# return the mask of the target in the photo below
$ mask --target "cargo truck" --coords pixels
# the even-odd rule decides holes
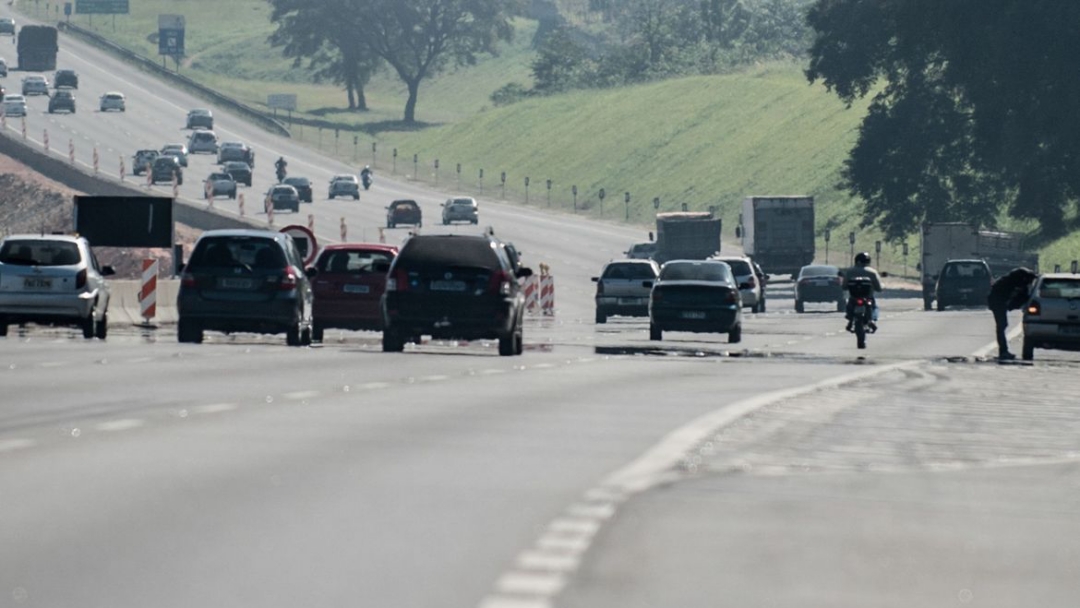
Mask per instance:
[[[58,50],[57,28],[50,26],[27,25],[20,28],[17,42],[18,64],[19,69],[23,71],[38,72],[55,70]]]
[[[670,212],[656,214],[656,251],[652,257],[660,263],[676,259],[706,259],[719,253],[721,244],[721,220],[709,212]]]
[[[815,254],[815,241],[814,200],[812,196],[749,196],[744,199],[740,223],[736,230],[736,236],[741,238],[744,254],[754,259],[766,273],[796,275],[802,267],[813,262]]]
[[[1038,254],[1026,252],[1024,234],[986,230],[969,223],[953,222],[948,223],[924,223],[921,232],[922,259],[917,268],[921,273],[922,292],[925,310],[931,310],[935,299],[936,285],[942,269],[950,259],[981,259],[987,262],[993,277],[997,277],[1018,266],[1023,266],[1038,271]]]

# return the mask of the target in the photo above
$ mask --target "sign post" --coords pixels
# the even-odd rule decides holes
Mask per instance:
[[[185,17],[181,15],[161,14],[159,18],[159,55],[173,58],[178,72],[181,59],[185,54]]]
[[[829,261],[829,245],[831,238],[831,229],[826,229],[824,233],[825,251],[825,264],[828,265]]]
[[[600,188],[598,194],[599,200],[600,202],[599,207],[600,213],[600,217],[603,217],[603,202],[606,196],[605,188]]]

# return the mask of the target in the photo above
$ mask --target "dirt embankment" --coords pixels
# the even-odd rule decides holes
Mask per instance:
[[[70,233],[73,229],[73,196],[80,193],[52,180],[9,157],[0,154],[0,236],[22,233]],[[170,276],[171,251],[158,249],[101,247],[94,250],[101,264],[114,266],[118,278],[139,278],[141,274],[141,261],[145,258],[158,258],[161,276]],[[183,243],[188,252],[201,231],[188,226],[176,223],[176,242]]]

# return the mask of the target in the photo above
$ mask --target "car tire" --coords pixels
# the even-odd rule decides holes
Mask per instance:
[[[595,314],[595,324],[605,324],[607,320],[607,315],[598,309]]]
[[[312,329],[309,327],[302,330],[300,336],[300,346],[311,346],[313,340]]]
[[[758,304],[753,305],[751,308],[751,312],[755,314],[757,314],[762,311],[761,310],[761,306],[759,302]]]
[[[444,226],[448,226],[450,223],[449,221],[444,219],[442,222],[442,223]]]
[[[316,321],[313,321],[312,328],[312,339],[316,342],[323,342],[324,338],[324,328],[322,324]]]
[[[96,331],[96,322],[93,309],[90,313],[81,323],[81,327],[84,339],[90,339],[94,338]]]
[[[286,332],[286,346],[297,347],[302,345],[302,332],[299,323],[289,326]]]
[[[101,340],[106,340],[108,331],[108,317],[107,312],[103,314],[101,321],[96,324],[95,331],[95,337]]]
[[[649,333],[650,331],[650,341],[662,341],[662,329],[654,324],[650,324]]]
[[[795,302],[795,311],[798,313],[803,313],[804,311],[804,304],[802,300],[797,299]]]
[[[728,344],[735,344],[741,342],[741,324],[736,324],[728,333]]]
[[[355,200],[359,200],[359,194],[355,194],[357,195],[353,195],[353,199]]]
[[[335,199],[335,195],[333,194],[331,194],[328,196],[329,200],[333,200]]]
[[[515,334],[515,348],[514,346],[515,355],[523,355],[524,349],[523,330],[519,325],[519,327]]]
[[[760,302],[760,312],[765,314],[766,310],[766,301],[763,296]]]
[[[8,324],[6,319],[0,318],[0,337],[5,337],[8,333]]]
[[[936,304],[936,309],[939,313],[946,310],[946,304],[939,299]]]
[[[1022,349],[1022,360],[1027,361],[1032,361],[1034,357],[1034,345],[1032,342],[1025,338],[1023,342]]]
[[[395,228],[396,226],[397,225],[391,222],[388,222],[387,227],[391,229]]]
[[[404,339],[395,331],[388,328],[383,329],[382,348],[383,352],[402,352],[404,349]]]
[[[498,341],[498,351],[500,356],[512,356],[516,354],[516,339],[517,331],[515,330],[505,335],[500,337]]]
[[[931,311],[933,307],[932,305],[933,301],[931,298],[925,298],[924,296],[924,311]]]
[[[198,324],[192,321],[181,318],[178,321],[177,332],[178,342],[183,343],[189,343],[198,344],[203,341],[203,330]]]

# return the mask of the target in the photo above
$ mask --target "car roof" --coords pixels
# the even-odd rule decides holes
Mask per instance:
[[[167,149],[168,148],[182,148],[186,147],[186,144],[182,143],[167,143],[163,145],[163,148]]]
[[[1064,280],[1062,279],[1080,280],[1080,274],[1066,273],[1047,273],[1040,276],[1040,280]]]
[[[234,161],[226,161],[223,166],[227,166],[226,167],[231,165],[236,166],[241,165],[246,168],[250,168],[247,164],[246,162],[242,161],[232,160]]]
[[[405,204],[417,205],[417,201],[410,199],[401,199],[392,201],[391,206],[400,205],[407,205]]]
[[[123,97],[124,95],[123,93],[115,91],[108,91],[103,94],[103,96],[118,96]]]
[[[331,179],[332,181],[342,179],[346,179],[351,181],[355,181],[356,177],[350,174],[336,174]]]
[[[221,147],[244,147],[244,143],[236,141],[227,141],[220,144]]]
[[[57,241],[75,242],[86,241],[82,237],[73,235],[39,234],[12,234],[3,237],[0,241],[13,240]]]
[[[70,73],[74,74],[75,73],[75,69],[58,69],[56,73],[59,74],[66,74]]]
[[[649,265],[653,265],[657,263],[653,260],[643,259],[621,258],[623,259],[618,259],[609,261],[605,266],[619,264]]]
[[[201,108],[197,108],[189,111],[189,114],[211,114],[211,111],[208,109]]]
[[[231,175],[226,172],[220,171],[215,171],[217,172],[212,172],[210,175],[211,178],[216,177],[226,177],[224,178],[232,179]]]
[[[984,265],[986,264],[985,260],[976,258],[974,259],[950,259],[946,261],[946,264],[977,264]]]
[[[250,229],[219,229],[205,231],[199,238],[199,240],[210,237],[255,237],[272,238],[276,239],[281,236],[284,236],[283,233],[268,230]]]
[[[343,251],[362,250],[381,251],[395,253],[399,250],[397,246],[380,243],[345,243],[341,244],[335,244],[324,246],[320,252],[335,251]]]
[[[311,181],[307,177],[301,176],[290,176],[292,177],[287,177],[284,181],[291,184],[293,182],[309,183]]]
[[[282,190],[287,189],[295,192],[296,190],[292,185],[286,184],[274,184],[271,188],[271,190]]]

